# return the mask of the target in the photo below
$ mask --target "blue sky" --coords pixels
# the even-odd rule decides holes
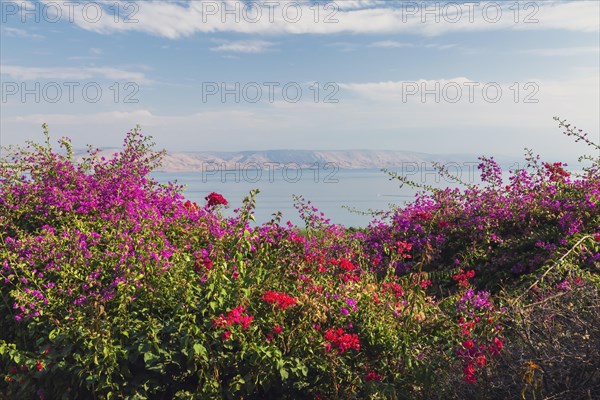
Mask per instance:
[[[2,1],[1,55],[2,103],[0,127],[2,146],[41,138],[41,122],[48,122],[54,137],[70,136],[79,148],[88,143],[103,147],[120,145],[125,132],[138,123],[162,147],[172,150],[356,149],[390,149],[440,153],[466,153],[519,156],[527,146],[548,157],[573,159],[585,149],[562,136],[551,117],[559,115],[586,129],[594,139],[600,133],[600,6],[598,1],[476,2],[414,2],[355,0],[332,2],[298,1],[106,1]],[[223,88],[231,92],[222,97]]]

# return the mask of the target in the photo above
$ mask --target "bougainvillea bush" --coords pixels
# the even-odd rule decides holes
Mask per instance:
[[[440,189],[430,188],[392,173],[392,177],[405,183],[430,189],[427,193],[420,194],[414,202],[403,208],[385,213],[385,218],[372,224],[368,231],[367,248],[376,260],[385,259],[385,247],[398,241],[408,241],[419,256],[395,263],[398,273],[418,269],[424,271],[454,273],[456,282],[469,269],[474,269],[476,287],[496,290],[502,283],[509,283],[524,274],[534,273],[557,255],[571,248],[578,240],[587,235],[596,236],[600,231],[600,167],[597,158],[587,158],[591,163],[580,175],[574,176],[566,170],[567,165],[560,162],[549,163],[540,161],[529,152],[527,159],[529,168],[513,171],[508,181],[503,181],[501,167],[491,158],[481,157],[480,169],[483,185],[464,184],[466,189]],[[584,141],[597,153],[600,148],[582,133],[564,122],[559,120],[566,133]],[[600,255],[591,249],[582,255],[584,264],[597,269]],[[441,173],[449,174],[443,167],[439,167]],[[447,179],[457,179],[452,174]]]
[[[73,159],[70,141],[62,138],[54,149],[51,142],[7,149],[0,168],[0,397],[27,399],[318,398],[462,398],[538,396],[545,393],[539,370],[555,366],[555,359],[538,343],[533,351],[519,335],[552,310],[546,301],[586,291],[580,308],[597,307],[598,267],[600,248],[600,190],[597,159],[581,177],[573,177],[559,164],[535,164],[532,171],[516,171],[508,184],[499,182],[499,172],[491,159],[483,159],[481,170],[487,186],[421,193],[411,205],[394,211],[365,229],[350,229],[332,224],[300,196],[295,203],[306,223],[303,228],[284,223],[276,213],[270,223],[255,225],[253,215],[256,191],[241,202],[231,218],[220,213],[235,201],[213,192],[200,205],[184,198],[182,186],[157,184],[148,174],[159,165],[162,153],[153,152],[151,142],[136,129],[126,135],[123,149],[106,160],[93,149],[81,160]],[[582,353],[576,360],[593,363],[592,346],[568,347]],[[598,376],[585,374],[587,394],[598,389]],[[579,331],[595,325],[598,313],[589,311]],[[581,334],[582,340],[597,340],[597,336]],[[529,305],[546,305],[537,311]]]

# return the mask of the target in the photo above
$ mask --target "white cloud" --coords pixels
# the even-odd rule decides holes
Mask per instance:
[[[369,47],[384,48],[411,48],[415,47],[424,48],[432,48],[440,50],[444,50],[457,47],[459,44],[447,44],[429,43],[425,44],[419,43],[412,43],[400,42],[392,40],[386,40],[382,41],[378,41],[370,44]]]
[[[560,1],[530,2],[535,7],[526,9],[520,2],[519,15],[515,15],[515,2],[491,2],[449,3],[437,2],[432,5],[424,2],[395,2],[363,1],[340,2],[329,9],[323,9],[323,2],[317,13],[311,1],[279,1],[277,6],[268,5],[273,3],[262,1],[253,2],[260,11],[260,15],[249,9],[247,3],[232,0],[214,1],[169,2],[149,0],[137,3],[140,9],[131,17],[136,20],[126,24],[121,19],[117,23],[109,8],[114,6],[112,1],[103,1],[95,4],[105,4],[105,11],[101,20],[92,22],[84,20],[82,12],[74,12],[74,23],[86,30],[104,34],[134,31],[172,39],[189,36],[199,33],[232,32],[251,34],[336,34],[340,33],[373,34],[406,33],[425,36],[436,36],[454,32],[463,32],[497,30],[546,30],[553,29],[586,32],[600,32],[598,21],[600,2],[590,1],[564,2]],[[63,15],[69,15],[69,9],[60,2],[51,2],[64,8]],[[496,21],[497,5],[501,7],[500,17]],[[233,10],[233,14],[226,14],[225,10]],[[42,0],[48,4],[52,0]],[[299,13],[296,4],[301,6]]]
[[[384,0],[345,0],[341,1],[336,1],[332,2],[332,6],[328,8],[329,12],[335,9],[342,10],[348,10],[365,8],[377,6],[384,6],[386,1]],[[305,4],[307,1],[305,0]]]
[[[260,40],[241,40],[239,41],[223,41],[222,43],[215,47],[210,48],[210,50],[218,52],[226,52],[249,53],[263,53],[270,50],[276,43]]]
[[[1,33],[9,37],[20,38],[38,39],[42,39],[45,37],[43,36],[38,34],[32,33],[26,30],[18,28],[6,27],[2,27],[1,29]]]
[[[521,53],[540,56],[573,56],[585,54],[596,54],[600,53],[600,48],[596,47],[589,46],[587,47],[581,47],[559,48],[549,48],[524,50]]]
[[[147,84],[152,82],[141,72],[133,71],[129,71],[111,67],[91,67],[77,68],[69,67],[65,68],[61,67],[29,67],[13,65],[1,65],[0,71],[2,75],[6,75],[16,79],[25,81],[55,79],[68,80],[77,80],[97,78],[120,81],[129,81],[141,84]]]
[[[386,41],[381,41],[375,42],[371,44],[371,47],[386,48],[399,48],[414,47],[415,45],[411,43],[407,43],[390,40],[384,40]]]
[[[355,43],[347,42],[336,42],[332,43],[329,43],[325,45],[328,47],[332,47],[337,49],[338,51],[343,52],[351,52],[356,51],[359,47],[360,46]]]
[[[340,88],[357,94],[362,97],[372,100],[385,102],[390,100],[407,101],[420,101],[423,93],[425,99],[433,99],[433,95],[426,95],[427,91],[434,90],[439,87],[438,93],[442,94],[445,87],[449,96],[453,96],[454,92],[450,92],[453,88],[457,86],[464,90],[467,99],[469,95],[469,82],[473,81],[465,77],[457,77],[451,79],[429,80],[422,79],[413,81],[389,81],[358,83],[339,83]]]
[[[81,61],[99,60],[101,57],[99,56],[103,54],[103,50],[99,48],[90,48],[88,51],[90,55],[84,56],[73,56],[67,57],[68,60]]]

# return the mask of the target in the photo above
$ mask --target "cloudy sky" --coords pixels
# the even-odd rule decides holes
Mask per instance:
[[[1,1],[1,145],[42,138],[40,124],[47,121],[54,137],[70,136],[76,145],[119,146],[126,131],[137,124],[161,146],[171,150],[360,149],[390,149],[440,153],[470,153],[520,156],[526,146],[545,156],[571,160],[585,150],[562,135],[551,117],[565,117],[597,138],[600,134],[600,2],[590,1],[407,2],[370,0],[324,1],[304,0],[290,1],[36,1]]]

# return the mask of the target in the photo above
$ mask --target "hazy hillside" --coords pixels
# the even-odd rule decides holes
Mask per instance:
[[[270,165],[277,167],[287,164],[296,164],[301,167],[309,167],[317,164],[322,166],[327,163],[333,163],[340,168],[354,169],[367,168],[396,167],[408,162],[421,164],[436,161],[442,162],[453,161],[461,162],[465,160],[473,161],[476,157],[462,156],[446,156],[412,152],[400,151],[372,150],[343,150],[321,151],[295,150],[269,150],[265,151],[223,152],[171,152],[165,157],[161,171],[197,171],[209,166],[217,166],[222,169],[235,169],[241,166],[243,167],[270,168]]]
[[[307,168],[316,165],[322,166],[328,163],[332,163],[342,169],[361,169],[391,167],[399,167],[407,163],[416,163],[416,166],[430,165],[434,161],[444,163],[452,162],[460,164],[477,162],[477,156],[466,154],[432,154],[406,151],[384,150],[330,150],[326,151],[312,150],[266,150],[262,151],[220,152],[199,151],[195,152],[168,152],[164,159],[159,171],[168,172],[198,171],[209,168],[229,169],[246,168],[280,168],[287,165],[291,168],[298,167]],[[119,149],[103,149],[100,154],[106,157],[112,156]],[[502,157],[497,160],[506,165],[517,162],[518,159]],[[76,152],[77,159],[83,157],[84,151]]]

